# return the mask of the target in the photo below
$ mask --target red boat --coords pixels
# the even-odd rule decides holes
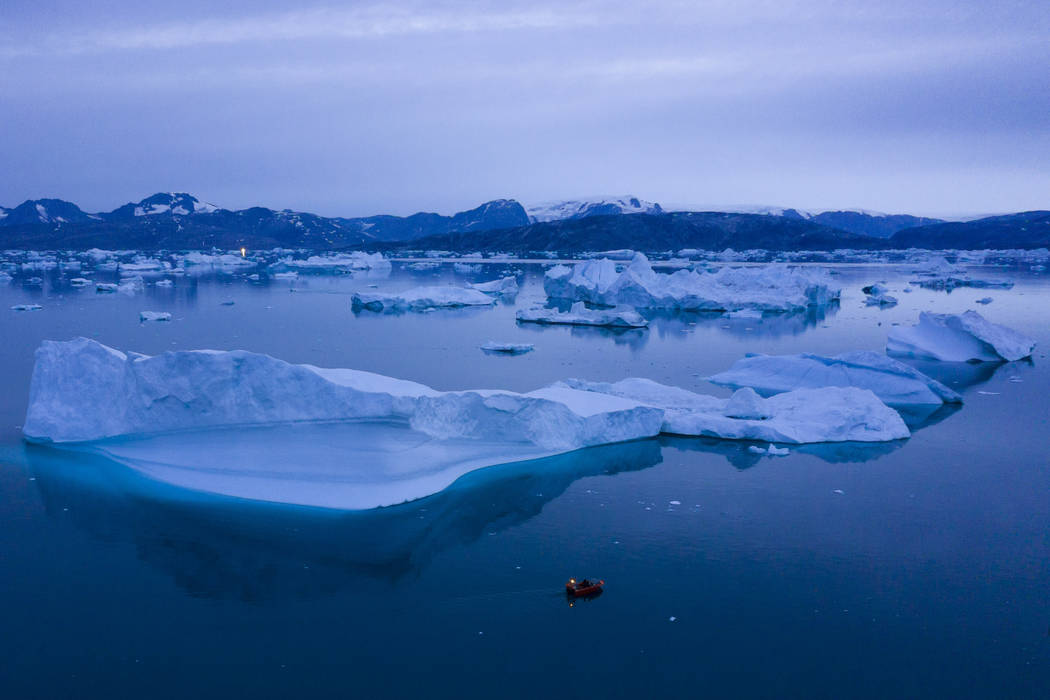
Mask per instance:
[[[585,578],[579,581],[573,578],[566,583],[566,593],[571,597],[587,597],[596,595],[602,592],[604,584],[604,580],[595,580]]]

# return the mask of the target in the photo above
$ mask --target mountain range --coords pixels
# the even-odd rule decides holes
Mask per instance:
[[[527,208],[513,199],[495,200],[450,216],[423,212],[407,216],[325,217],[309,213],[256,207],[239,210],[223,209],[185,193],[159,193],[108,212],[87,213],[71,202],[57,199],[29,200],[11,209],[0,207],[0,248],[107,248],[164,249],[297,247],[319,249],[372,248],[443,248],[456,250],[573,251],[630,248],[653,251],[683,248],[735,249],[922,248],[1033,248],[1050,246],[1050,211],[1033,211],[958,222],[907,215],[852,211],[809,212],[793,209],[764,209],[757,212],[708,212],[666,211],[658,204],[630,196],[592,198],[542,203]]]

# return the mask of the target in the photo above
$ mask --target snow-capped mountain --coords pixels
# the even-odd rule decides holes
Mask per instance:
[[[87,221],[95,217],[84,212],[76,204],[58,199],[40,199],[36,200],[28,200],[13,208],[3,210],[0,214],[0,226],[11,226],[27,224],[53,224],[76,223]]]
[[[571,219],[578,219],[601,215],[634,214],[661,214],[665,212],[659,204],[639,199],[629,195],[624,196],[602,197],[539,203],[525,208],[532,223]]]
[[[203,214],[212,213],[218,210],[216,206],[199,200],[195,197],[186,193],[157,193],[136,203],[129,203],[105,215],[109,219],[122,219],[147,216],[188,216],[194,214]]]

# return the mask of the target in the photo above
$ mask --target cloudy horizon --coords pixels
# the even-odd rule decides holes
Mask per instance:
[[[90,211],[104,211],[159,191],[185,191],[229,209],[258,205],[342,216],[463,211],[489,199],[514,198],[526,204],[595,194],[631,194],[675,208],[725,207],[745,203],[815,210],[851,208],[945,216],[1050,208],[1050,91],[1047,86],[1049,12],[1031,3],[889,2],[741,2],[575,3],[465,2],[316,5],[292,11],[275,2],[234,2],[217,9],[196,0],[172,7],[155,2],[54,3],[49,7],[13,0],[0,17],[0,88],[4,96],[0,206],[46,196],[67,199]]]

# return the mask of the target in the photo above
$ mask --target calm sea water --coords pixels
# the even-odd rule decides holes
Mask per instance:
[[[921,696],[1047,697],[1050,688],[1050,404],[1046,352],[1050,345],[1050,279],[1022,270],[982,269],[980,275],[1016,279],[1014,289],[896,293],[902,304],[888,311],[864,307],[860,286],[882,279],[899,292],[909,275],[894,267],[836,267],[845,289],[840,306],[825,313],[755,321],[690,314],[659,316],[647,332],[515,326],[515,308],[542,299],[541,266],[488,264],[476,275],[455,275],[449,266],[427,272],[325,277],[255,283],[227,274],[179,278],[172,289],[148,287],[134,298],[73,289],[49,273],[39,290],[16,282],[0,287],[0,676],[2,697],[630,697],[675,696],[856,697]],[[24,445],[20,437],[34,350],[41,340],[87,336],[121,349],[152,353],[191,348],[250,349],[296,362],[371,370],[445,389],[491,387],[528,390],[568,376],[611,381],[633,375],[725,395],[702,380],[749,352],[784,353],[881,349],[890,324],[914,322],[920,310],[961,312],[969,307],[1038,339],[1034,361],[997,366],[921,366],[965,394],[965,406],[929,417],[907,442],[803,447],[780,459],[755,456],[742,443],[665,438],[590,449],[559,457],[475,472],[440,494],[401,507],[346,513],[241,501],[167,487],[105,460]],[[389,291],[430,282],[490,279],[510,271],[521,273],[527,284],[516,300],[491,309],[393,315],[351,312],[349,293],[373,285]],[[606,594],[570,608],[560,588],[574,574],[605,578]],[[519,357],[488,356],[477,348],[487,340],[535,343],[535,352]],[[171,324],[139,324],[141,310],[172,311]],[[42,311],[16,313],[9,306],[40,302]]]

